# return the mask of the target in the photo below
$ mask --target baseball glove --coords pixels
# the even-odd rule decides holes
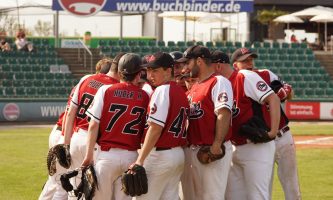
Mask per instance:
[[[56,173],[56,162],[58,159],[59,164],[63,167],[67,169],[70,167],[71,163],[71,158],[69,148],[70,148],[69,145],[62,144],[58,144],[51,148],[49,150],[47,157],[47,166],[50,177]]]
[[[70,182],[70,178],[77,176],[79,172],[79,170],[73,170],[61,175],[60,180],[62,186],[65,191],[68,192],[72,191],[74,189],[72,184]]]
[[[270,86],[274,92],[275,92],[282,102],[286,100],[287,99],[291,99],[292,97],[292,89],[291,85],[290,85],[286,83],[282,83],[282,82],[278,80],[275,80],[271,82]]]
[[[148,192],[148,181],[145,169],[144,167],[136,164],[132,164],[127,171],[124,172],[121,178],[122,184],[122,189],[126,195],[130,195],[131,197],[138,196],[145,194]]]
[[[268,134],[269,129],[264,121],[260,118],[256,116],[254,116],[247,122],[241,126],[239,131],[241,135],[243,135],[246,137],[252,142],[256,144],[257,143],[263,143],[268,142],[274,139],[275,138],[270,138]]]
[[[199,161],[203,164],[207,164],[223,158],[225,154],[225,146],[223,144],[221,145],[222,153],[220,154],[212,154],[210,150],[210,146],[202,146],[197,153],[197,157]]]

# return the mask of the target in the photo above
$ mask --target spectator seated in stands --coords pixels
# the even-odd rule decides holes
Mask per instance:
[[[293,36],[292,34],[290,39],[291,43],[297,43],[299,41],[295,38],[297,37],[293,34]]]
[[[27,41],[25,34],[26,33],[22,30],[19,30],[19,31],[16,36],[15,45],[16,43],[17,50],[22,51],[33,52],[34,50],[33,45],[32,43]]]
[[[4,39],[6,38],[1,38],[0,45],[0,51],[4,51],[2,52],[7,51],[11,51],[11,49],[10,44]]]

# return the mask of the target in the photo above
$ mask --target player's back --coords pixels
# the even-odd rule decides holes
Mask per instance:
[[[77,87],[79,87],[77,97],[77,102],[72,102],[77,103],[78,107],[78,110],[76,116],[76,128],[81,128],[85,130],[88,130],[88,118],[86,114],[86,110],[88,109],[94,98],[94,96],[100,87],[104,85],[108,85],[117,83],[119,82],[115,79],[107,75],[103,74],[98,74],[90,76],[80,83]]]
[[[103,109],[102,108],[100,127],[100,137],[98,141],[99,145],[103,148],[120,148],[130,150],[135,150],[139,148],[145,124],[146,112],[149,101],[149,97],[146,92],[141,89],[137,86],[127,83],[120,83],[110,86],[105,86],[103,89],[107,87],[104,94]]]

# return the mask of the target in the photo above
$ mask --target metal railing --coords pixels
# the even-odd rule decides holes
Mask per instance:
[[[83,56],[84,68],[87,69],[86,52],[87,54],[87,51],[90,56],[90,73],[93,73],[93,55],[89,48],[84,43],[81,39],[78,39],[78,40],[81,44],[84,50],[83,52]],[[81,48],[78,48],[78,60],[81,60],[81,56],[80,51]]]

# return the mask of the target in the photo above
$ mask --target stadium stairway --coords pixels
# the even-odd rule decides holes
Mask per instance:
[[[79,49],[71,48],[60,48],[56,49],[58,56],[62,58],[67,65],[68,65],[70,70],[75,78],[79,79],[83,76],[90,73],[95,73],[95,66],[96,64],[100,59],[101,58],[99,49],[90,49],[93,55],[92,68],[92,72],[91,69],[91,60],[90,56],[87,52],[85,53],[83,49],[77,50]],[[86,68],[84,65],[84,52],[86,55]]]
[[[332,56],[331,52],[324,52],[320,51],[320,52],[315,51],[314,53],[316,58],[322,65],[322,67],[323,65],[330,76],[333,81],[333,54]]]

